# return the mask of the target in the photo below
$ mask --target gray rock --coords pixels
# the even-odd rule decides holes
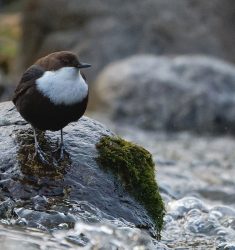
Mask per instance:
[[[103,113],[107,114],[117,121],[138,126],[147,129],[164,129],[172,131],[181,130],[189,130],[201,132],[228,132],[235,133],[235,68],[229,64],[215,59],[201,56],[154,57],[156,56],[141,55],[119,61],[108,66],[100,75],[95,85],[96,94],[103,105]]]
[[[212,0],[208,1],[200,0],[148,0],[144,1],[138,0],[134,2],[131,0],[122,1],[116,0],[89,0],[85,1],[81,0],[56,0],[52,1],[42,0],[30,0],[27,3],[24,13],[23,30],[22,55],[23,67],[30,65],[34,60],[40,56],[56,50],[69,49],[79,53],[82,59],[92,63],[94,69],[88,72],[89,79],[93,79],[100,70],[108,63],[135,54],[144,53],[165,54],[198,53],[203,53],[225,58],[234,62],[235,49],[234,42],[235,37],[234,24],[234,14],[235,2],[232,0],[220,1],[222,0]],[[52,17],[48,22],[48,17]]]
[[[117,225],[130,226],[138,226],[153,230],[153,225],[145,210],[133,198],[128,195],[115,177],[111,174],[103,171],[98,165],[96,161],[97,153],[95,145],[103,135],[114,135],[111,131],[107,129],[101,124],[91,119],[84,117],[78,121],[67,126],[64,130],[65,144],[67,151],[66,157],[64,161],[60,162],[56,160],[56,156],[53,152],[53,164],[46,166],[40,165],[33,157],[33,135],[30,126],[21,118],[19,114],[14,108],[11,102],[0,103],[0,186],[1,190],[0,203],[0,215],[3,214],[5,219],[15,219],[16,223],[40,228],[45,230],[63,228],[70,228],[74,226],[75,222],[80,221],[88,222],[111,221]],[[45,135],[39,135],[40,144],[47,153],[52,152],[58,145],[57,139],[59,134],[47,131]],[[8,203],[10,204],[10,209],[5,209]]]

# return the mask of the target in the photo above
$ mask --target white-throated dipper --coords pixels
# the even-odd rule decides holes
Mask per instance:
[[[74,53],[67,51],[61,51],[53,53],[41,58],[25,71],[15,91],[13,98],[13,102],[23,118],[32,125],[35,143],[35,154],[37,154],[43,162],[47,162],[37,140],[35,129],[42,130],[61,131],[60,156],[62,159],[64,152],[63,133],[62,129],[71,122],[76,121],[83,115],[86,109],[88,100],[88,86],[84,75],[80,73],[80,68],[87,68],[91,66],[90,64],[82,63],[78,60],[78,58]]]

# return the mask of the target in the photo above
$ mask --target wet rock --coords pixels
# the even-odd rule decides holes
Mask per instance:
[[[99,76],[96,85],[96,93],[104,109],[102,113],[107,114],[115,120],[125,124],[135,125],[145,129],[162,129],[171,131],[184,130],[190,130],[200,132],[226,132],[235,133],[235,69],[232,65],[216,59],[202,56],[190,56],[160,57],[144,55],[128,58],[109,65],[105,69]]]
[[[9,198],[0,203],[0,218],[6,219],[11,217],[13,212],[14,205],[14,201]]]
[[[44,54],[57,50],[67,49],[77,52],[86,60],[93,64],[93,70],[88,72],[89,79],[93,79],[103,66],[110,62],[138,53],[170,54],[203,53],[225,58],[234,61],[235,56],[234,40],[235,34],[233,25],[234,21],[233,11],[234,9],[234,0],[223,1],[217,0],[206,1],[202,0],[192,1],[182,0],[178,1],[170,0],[157,0],[137,1],[127,0],[120,4],[119,0],[108,1],[90,0],[85,1],[81,0],[57,0],[53,1],[41,0],[31,0],[27,2],[24,14],[23,28],[22,57],[24,67],[32,64],[35,59]],[[48,21],[48,16],[53,16],[53,20]],[[32,34],[29,38],[28,34]]]
[[[103,136],[111,136],[114,134],[101,124],[91,119],[84,117],[77,122],[69,124],[64,130],[65,145],[67,152],[65,159],[61,161],[58,160],[56,152],[54,152],[58,145],[58,139],[59,135],[55,132],[48,131],[39,135],[39,142],[43,150],[47,153],[50,164],[46,165],[41,164],[34,156],[34,147],[33,134],[29,125],[23,120],[10,102],[0,103],[0,177],[1,199],[6,202],[10,199],[15,202],[10,206],[13,211],[7,219],[15,220],[17,224],[23,224],[47,230],[62,228],[69,228],[73,227],[76,221],[83,221],[91,223],[102,221],[111,221],[117,225],[128,226],[135,226],[147,229],[154,235],[155,233],[155,225],[144,208],[127,193],[125,188],[117,178],[111,172],[106,172],[98,165],[97,160],[98,154],[96,146]],[[9,214],[4,208],[4,202],[0,206],[2,213]]]

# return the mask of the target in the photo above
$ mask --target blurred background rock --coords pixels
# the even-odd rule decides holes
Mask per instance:
[[[7,0],[0,0],[0,95],[1,100],[9,99],[13,89],[12,85],[16,85],[21,73],[38,58],[51,52],[61,50],[71,50],[80,55],[82,61],[90,62],[93,66],[92,70],[88,70],[86,74],[92,87],[90,102],[90,108],[94,111],[102,111],[104,106],[109,107],[105,111],[111,119],[115,118],[117,122],[132,124],[147,129],[187,130],[221,132],[235,132],[235,127],[233,106],[235,98],[235,78],[233,64],[235,60],[235,31],[234,27],[235,17],[235,2],[231,0],[212,0],[208,1],[200,0],[135,0],[85,0],[56,0],[52,1],[42,0],[11,1]],[[108,64],[126,58],[114,67]],[[132,59],[125,59],[135,55],[143,55]],[[180,55],[187,55],[181,59]]]

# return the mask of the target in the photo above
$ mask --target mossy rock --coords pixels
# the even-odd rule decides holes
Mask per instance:
[[[154,163],[151,155],[148,151],[143,148],[132,143],[126,141],[118,137],[104,136],[100,141],[97,145],[96,144],[99,154],[97,159],[100,165],[106,169],[111,171],[118,176],[123,184],[126,190],[136,198],[145,208],[155,223],[158,235],[159,236],[162,229],[163,223],[163,219],[165,212],[164,204],[160,194],[158,186],[155,179],[155,172]]]

